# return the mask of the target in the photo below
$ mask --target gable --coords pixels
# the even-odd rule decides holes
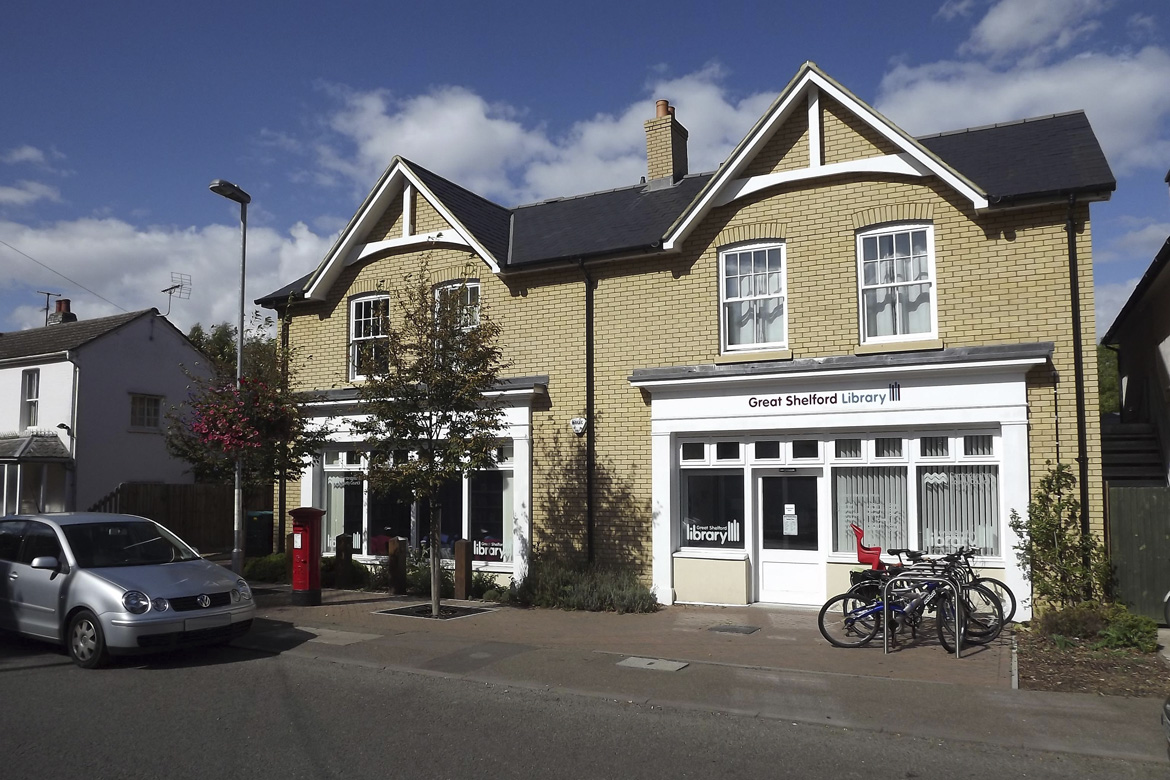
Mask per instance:
[[[471,193],[397,156],[367,197],[314,273],[309,276],[303,287],[303,299],[323,301],[341,277],[344,269],[376,254],[425,246],[435,246],[468,248],[481,258],[493,273],[500,273],[501,257],[506,258],[506,243],[501,244],[499,237],[506,234],[509,211]]]
[[[987,208],[988,198],[978,187],[808,61],[734,151],[704,189],[673,224],[663,241],[663,249],[676,249],[711,210],[777,185],[857,173],[896,174],[914,177],[935,176],[978,209]],[[761,156],[766,162],[752,166]],[[800,159],[801,147],[807,153]]]

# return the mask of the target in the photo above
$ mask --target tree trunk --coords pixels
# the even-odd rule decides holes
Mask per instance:
[[[441,587],[440,566],[440,553],[441,506],[435,506],[433,500],[428,502],[430,506],[430,565],[432,600],[432,616],[438,618],[440,614],[440,591]]]

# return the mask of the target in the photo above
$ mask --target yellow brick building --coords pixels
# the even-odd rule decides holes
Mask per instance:
[[[284,313],[301,389],[321,394],[310,413],[332,421],[336,444],[305,472],[290,501],[326,509],[326,536],[354,532],[361,554],[377,555],[387,534],[419,539],[413,509],[370,494],[361,478],[361,444],[345,422],[360,411],[355,388],[361,381],[359,346],[380,336],[369,325],[407,274],[426,265],[437,291],[456,289],[500,326],[510,379],[498,389],[506,409],[499,468],[455,483],[443,498],[445,535],[476,541],[477,567],[522,578],[533,550],[637,568],[663,603],[819,603],[842,588],[856,560],[855,522],[869,545],[948,551],[963,545],[978,548],[981,562],[1024,594],[1026,586],[1015,564],[1008,514],[1026,509],[1032,481],[1053,461],[1084,463],[1090,522],[1099,531],[1102,518],[1095,359],[1076,361],[1075,341],[1092,356],[1094,327],[1089,203],[1108,198],[1115,181],[1082,112],[913,139],[808,62],[716,172],[688,174],[685,130],[665,100],[647,123],[648,181],[624,188],[506,209],[403,159],[395,158],[316,271],[260,301]],[[1074,287],[1079,287],[1079,333],[1074,326]]]

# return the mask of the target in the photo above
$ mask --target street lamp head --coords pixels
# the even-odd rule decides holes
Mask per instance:
[[[216,179],[209,184],[209,189],[213,192],[219,195],[241,204],[246,204],[250,203],[251,199],[250,195],[238,186],[228,181],[220,179]]]

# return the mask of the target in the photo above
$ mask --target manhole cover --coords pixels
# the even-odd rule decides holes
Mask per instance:
[[[721,625],[708,628],[709,631],[726,633],[743,634],[751,634],[760,630],[759,627],[744,625]]]
[[[432,606],[428,603],[377,611],[375,614],[381,614],[432,619],[454,619],[494,611],[492,609],[441,604],[438,617],[434,616]]]
[[[679,662],[663,659],[659,659],[635,657],[629,657],[619,662],[616,665],[641,669],[646,669],[660,671],[678,671],[688,666],[686,662]]]

